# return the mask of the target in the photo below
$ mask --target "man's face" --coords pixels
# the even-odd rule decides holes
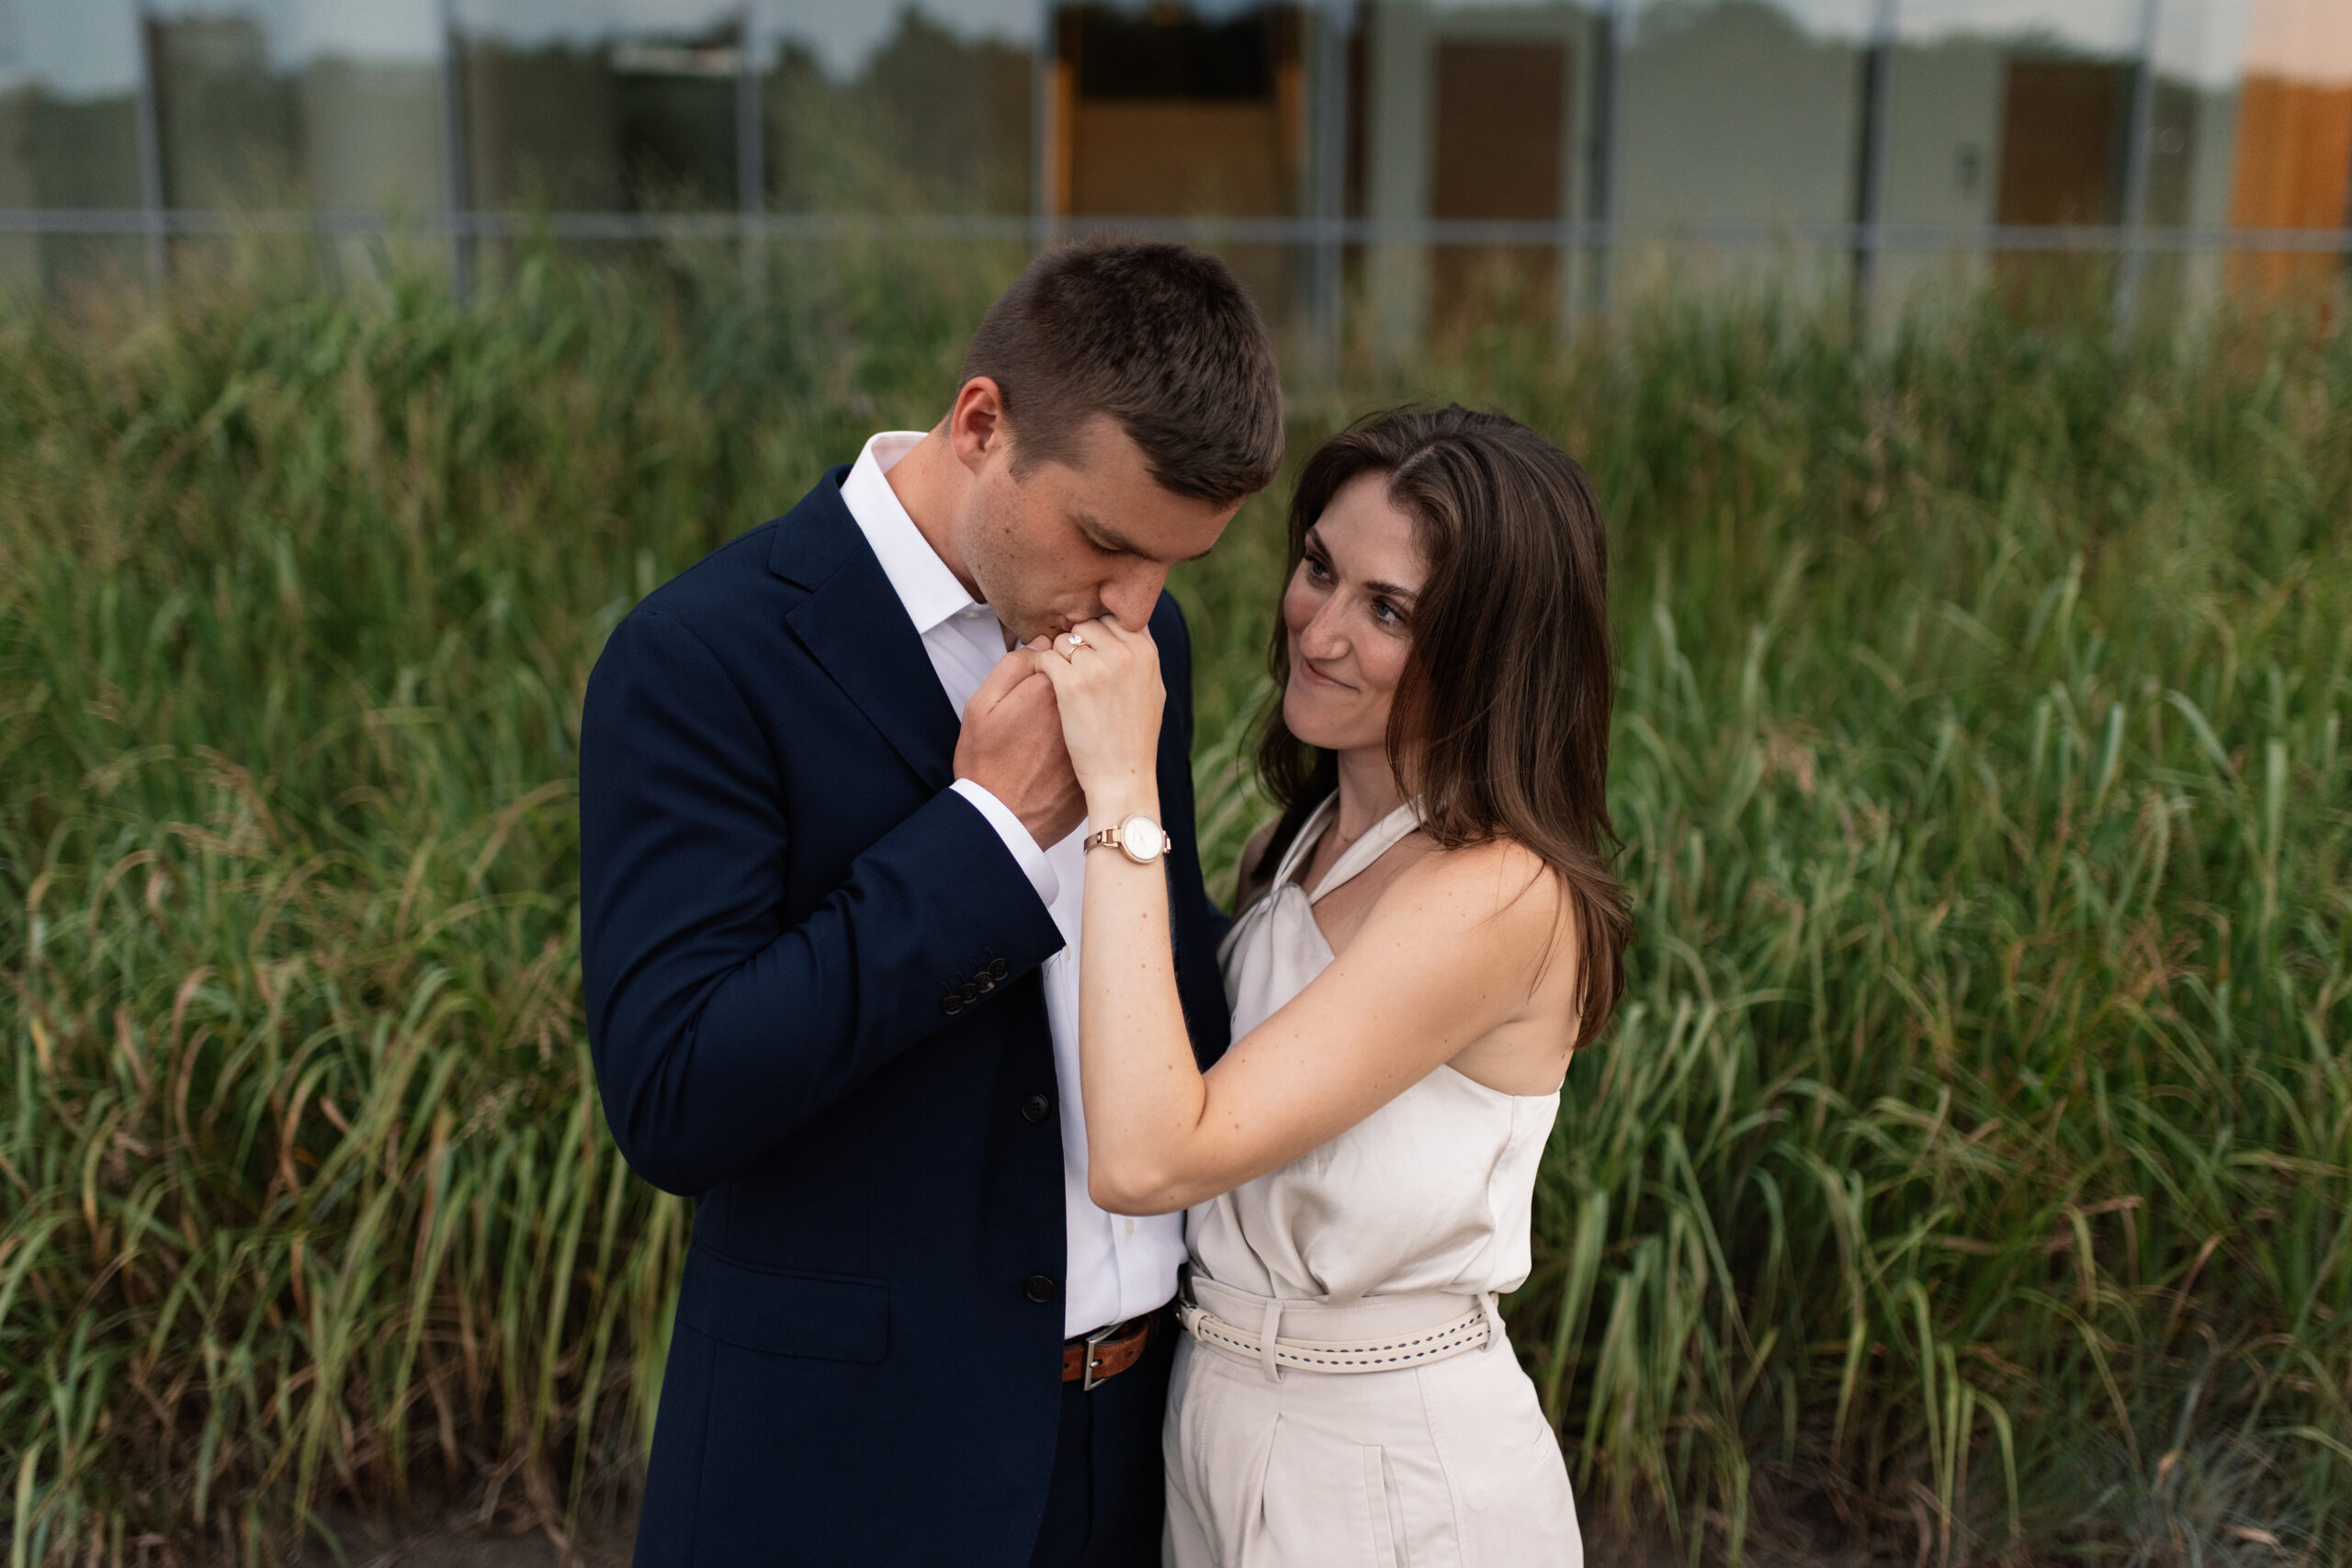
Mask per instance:
[[[956,523],[958,553],[982,596],[1018,642],[1057,634],[1077,623],[1109,614],[1132,629],[1145,626],[1173,564],[1203,555],[1216,542],[1240,503],[1216,504],[1171,493],[1152,479],[1141,450],[1110,415],[1097,413],[1080,427],[1067,461],[1042,460],[1016,477],[1011,457],[1018,437],[1001,424],[984,450],[967,458],[975,479],[968,505]]]

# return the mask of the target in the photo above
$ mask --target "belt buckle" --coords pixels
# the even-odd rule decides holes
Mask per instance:
[[[1082,1392],[1090,1393],[1101,1382],[1108,1380],[1097,1377],[1098,1349],[1114,1337],[1123,1323],[1114,1323],[1103,1326],[1087,1336],[1085,1339],[1086,1351],[1083,1363]]]

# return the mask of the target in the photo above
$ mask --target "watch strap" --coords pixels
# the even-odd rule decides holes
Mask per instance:
[[[1166,830],[1157,820],[1145,814],[1136,814],[1123,819],[1117,824],[1095,830],[1087,837],[1084,846],[1088,853],[1099,847],[1116,848],[1129,859],[1139,863],[1155,863],[1164,859],[1170,847],[1170,840]],[[1158,840],[1148,852],[1139,853],[1134,845],[1128,842],[1125,829],[1135,823],[1148,830],[1148,837],[1143,841]]]

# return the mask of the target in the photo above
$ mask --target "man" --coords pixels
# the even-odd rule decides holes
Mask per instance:
[[[648,598],[615,632],[590,681],[582,743],[582,942],[590,1030],[607,1121],[630,1165],[661,1188],[700,1199],[661,1402],[635,1561],[642,1568],[782,1564],[1136,1564],[1156,1562],[1163,1499],[1159,1448],[1182,1217],[1117,1218],[1089,1200],[1078,1075],[1076,961],[1087,835],[1049,685],[1007,649],[1100,615],[1151,629],[1170,689],[1158,763],[1183,1012],[1204,1066],[1228,1038],[1215,947],[1224,921],[1206,899],[1193,836],[1189,642],[1165,576],[1214,544],[1243,499],[1272,480],[1283,445],[1277,376],[1261,320],[1218,261],[1173,244],[1089,242],[1043,254],[989,310],[971,343],[952,411],[929,434],[879,434],[785,516],[727,545]]]

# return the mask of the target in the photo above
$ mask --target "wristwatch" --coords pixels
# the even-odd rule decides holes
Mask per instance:
[[[1088,852],[1099,847],[1115,847],[1137,864],[1149,864],[1161,858],[1168,846],[1168,836],[1161,825],[1149,816],[1138,813],[1127,817],[1115,826],[1094,831],[1084,842]]]

